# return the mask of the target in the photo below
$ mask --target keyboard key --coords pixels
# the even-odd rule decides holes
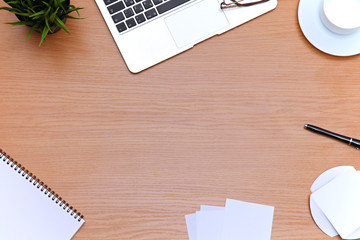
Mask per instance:
[[[108,7],[108,10],[110,14],[111,14],[121,11],[119,10],[123,10],[125,7],[124,3],[122,1],[120,2],[119,2]]]
[[[133,7],[133,8],[135,12],[135,13],[139,13],[143,11],[144,11],[144,10],[141,4],[138,4]]]
[[[136,22],[135,22],[134,18],[132,18],[127,20],[126,19],[126,23],[128,27],[128,28],[132,28],[132,27],[136,26]]]
[[[151,9],[145,12],[145,14],[146,18],[149,19],[153,18],[153,17],[157,16],[157,13],[155,9]]]
[[[134,0],[124,0],[125,5],[128,7],[134,4],[135,4]]]
[[[128,18],[134,15],[134,13],[132,9],[130,8],[125,10],[124,9],[124,13],[127,18]]]
[[[118,13],[117,14],[112,16],[114,23],[118,23],[124,20],[125,18],[122,12]]]
[[[153,0],[153,2],[156,6],[157,5],[163,2],[162,0]]]
[[[154,5],[152,4],[151,0],[145,0],[143,3],[144,8],[147,9],[148,9]]]
[[[116,26],[119,32],[122,32],[126,30],[127,28],[124,22],[121,23],[117,25]]]
[[[142,23],[142,22],[146,21],[146,19],[144,15],[142,14],[140,14],[135,17],[135,18],[138,24]]]
[[[104,0],[104,2],[107,6],[108,5],[117,1],[118,0]]]
[[[161,14],[170,10],[176,7],[181,5],[182,4],[187,2],[191,0],[170,0],[166,2],[161,5],[160,5],[156,7],[159,13],[160,14]]]

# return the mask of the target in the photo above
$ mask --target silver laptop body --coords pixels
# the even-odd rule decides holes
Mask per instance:
[[[219,8],[222,0],[95,0],[112,35],[130,71],[136,73],[148,68],[173,56],[191,48],[196,44],[208,38],[222,33],[242,24],[267,12],[275,8],[277,4],[277,0],[270,0],[266,2],[246,7],[239,7],[224,9]]]

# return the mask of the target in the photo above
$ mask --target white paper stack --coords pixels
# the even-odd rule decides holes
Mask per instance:
[[[200,210],[193,214],[186,215],[185,217],[189,236],[189,240],[237,240],[241,239],[252,240],[270,240],[271,236],[274,208],[274,207],[259,204],[227,199],[226,202],[225,207],[209,206],[204,205],[200,206]]]

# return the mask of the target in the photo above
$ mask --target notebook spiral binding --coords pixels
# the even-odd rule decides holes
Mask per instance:
[[[31,184],[42,192],[46,195],[54,202],[65,211],[72,216],[79,222],[83,219],[83,215],[71,206],[57,194],[53,191],[47,185],[34,175],[30,172],[23,166],[16,161],[8,155],[0,148],[0,161],[1,161],[7,164],[11,168],[31,183]]]

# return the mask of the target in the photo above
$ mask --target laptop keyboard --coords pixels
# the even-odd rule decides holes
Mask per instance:
[[[148,21],[169,11],[191,0],[104,0],[110,14],[117,28],[120,33],[124,32],[138,25],[143,24]]]

